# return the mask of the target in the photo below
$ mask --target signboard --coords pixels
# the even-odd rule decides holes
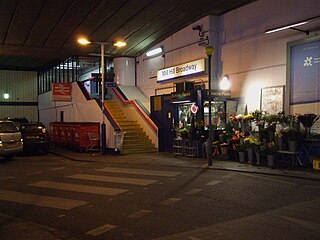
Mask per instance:
[[[204,72],[205,70],[205,59],[202,59],[198,60],[186,63],[168,68],[167,68],[157,71],[157,82],[161,82],[167,80],[189,75],[197,73]]]
[[[71,93],[72,87],[70,83],[52,83],[52,101],[55,102],[67,102],[71,101],[72,98]]]
[[[262,111],[265,111],[271,114],[277,114],[278,112],[282,112],[284,107],[284,86],[274,86],[276,87],[272,87],[262,88],[261,91],[261,103],[260,101]]]
[[[82,67],[98,67],[99,65],[99,60],[98,58],[88,57],[79,57],[79,66]]]
[[[211,96],[214,97],[231,97],[231,90],[224,90],[212,89],[211,92]]]
[[[107,88],[116,88],[117,87],[117,83],[113,82],[107,82],[105,83]]]

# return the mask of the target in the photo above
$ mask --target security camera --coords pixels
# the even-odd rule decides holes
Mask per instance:
[[[204,37],[204,35],[203,26],[201,25],[196,25],[191,28],[194,30],[200,31],[199,32],[199,36],[200,38]]]
[[[194,30],[202,31],[202,26],[200,25],[196,25],[191,28]]]

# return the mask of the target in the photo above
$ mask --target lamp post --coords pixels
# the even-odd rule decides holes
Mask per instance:
[[[101,111],[102,115],[101,132],[101,153],[102,155],[106,154],[106,131],[105,116],[104,111],[105,113],[105,107],[104,103],[105,99],[105,63],[104,59],[105,49],[105,45],[109,45],[111,43],[105,42],[92,42],[99,45],[100,45],[101,53],[101,96]],[[91,44],[91,41],[88,40],[84,38],[80,38],[79,40],[78,38],[78,43],[85,45]],[[127,45],[125,44],[127,43],[120,41],[117,42],[113,45],[119,48]]]
[[[208,57],[208,86],[209,90],[208,94],[209,108],[209,134],[207,142],[208,152],[208,166],[212,166],[212,161],[213,163],[212,156],[212,132],[211,109],[211,58],[214,53],[214,49],[212,46],[208,46],[205,48],[205,52]]]
[[[101,100],[102,106],[101,104],[102,115],[101,134],[101,153],[102,155],[106,154],[106,129],[104,109],[105,93],[105,72],[104,53],[104,49],[105,43],[100,42],[101,50],[101,88],[102,86],[101,93]]]

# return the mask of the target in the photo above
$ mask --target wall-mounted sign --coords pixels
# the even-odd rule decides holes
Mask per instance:
[[[157,71],[157,82],[161,82],[166,80],[173,79],[178,77],[185,76],[197,73],[204,72],[205,70],[205,59],[201,59],[199,60],[198,60],[186,63],[168,68]]]
[[[168,101],[172,103],[179,103],[188,102],[192,102],[196,101],[196,91],[188,91],[179,93],[174,93],[165,96],[165,101]]]
[[[71,90],[72,88],[70,83],[52,83],[52,101],[55,102],[67,102],[71,101]]]
[[[199,108],[196,104],[192,104],[190,109],[193,114],[196,114],[197,113]]]
[[[216,97],[231,97],[231,90],[218,90],[214,89],[212,90],[211,91],[211,96]]]
[[[79,57],[79,63],[78,63],[80,67],[98,67],[99,65],[99,58],[85,57]]]
[[[117,83],[113,82],[106,82],[106,87],[109,88],[116,88],[117,87]]]

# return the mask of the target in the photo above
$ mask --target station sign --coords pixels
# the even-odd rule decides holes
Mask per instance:
[[[157,83],[161,82],[179,77],[186,76],[202,72],[206,71],[205,70],[205,59],[201,59],[199,60],[198,60],[186,63],[168,68],[162,69],[158,71],[157,72]]]
[[[72,97],[71,95],[72,85],[69,83],[52,83],[52,101],[55,102],[70,102]]]

